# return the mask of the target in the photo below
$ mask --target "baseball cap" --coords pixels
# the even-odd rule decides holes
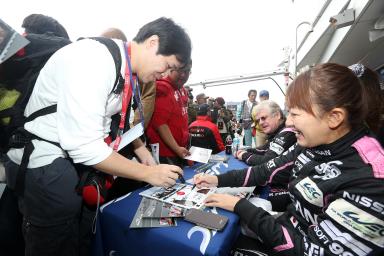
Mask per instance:
[[[203,93],[199,93],[201,94],[196,95],[196,100],[201,99],[206,99],[210,98]]]
[[[259,97],[269,97],[269,92],[266,90],[261,90],[259,93]]]

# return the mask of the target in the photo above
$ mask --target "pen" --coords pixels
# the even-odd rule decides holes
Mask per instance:
[[[212,166],[216,164],[217,163],[207,163],[205,164],[204,164],[198,167],[195,171],[195,172],[199,172],[201,174],[205,174]],[[191,190],[193,190],[196,186],[196,184],[193,185]]]
[[[203,172],[199,174],[201,175],[204,175],[205,173],[208,169]],[[191,190],[193,190],[196,186],[196,184],[193,185]]]
[[[185,184],[183,183],[186,183],[185,179],[182,174],[179,174],[179,181],[180,179],[181,183]]]

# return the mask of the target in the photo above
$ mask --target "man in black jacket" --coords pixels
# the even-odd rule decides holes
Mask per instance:
[[[287,151],[290,147],[296,143],[296,137],[292,129],[285,127],[285,118],[279,105],[273,101],[267,100],[259,103],[255,108],[257,122],[263,131],[267,136],[267,143],[264,145],[257,148],[253,148],[245,150],[238,151],[237,158],[252,166],[263,164]],[[289,194],[287,188],[287,182],[289,173],[288,172],[282,182],[273,181],[270,185],[264,186],[258,186],[255,191],[260,197],[266,199],[271,202],[272,209],[275,211],[284,211],[289,201]]]
[[[211,117],[208,115],[209,109],[208,104],[203,104],[199,106],[197,114],[197,120],[191,123],[189,127],[189,131],[191,138],[191,146],[194,146],[211,149],[213,154],[217,154],[225,149],[222,138],[221,138],[218,127],[211,121]]]
[[[266,162],[271,159],[272,159],[281,154],[294,144],[296,141],[295,135],[291,129],[285,127],[285,118],[279,105],[273,101],[268,100],[261,102],[255,106],[256,116],[257,121],[265,134],[267,134],[267,143],[261,147],[238,151],[237,155],[236,157],[249,165],[258,165]]]

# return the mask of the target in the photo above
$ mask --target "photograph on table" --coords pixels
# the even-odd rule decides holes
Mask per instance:
[[[157,200],[153,200],[148,198],[145,199],[150,200],[150,205],[144,213],[143,218],[164,218],[179,217],[183,217],[185,214],[185,209],[174,205],[162,202]]]
[[[177,206],[183,208],[187,209],[194,208],[199,209],[204,206],[204,201],[207,196],[215,191],[215,188],[210,188],[198,189],[196,186],[194,189],[192,185],[182,184],[177,183],[173,186],[169,188],[157,187],[153,187],[140,193],[141,196],[151,198],[157,200]]]
[[[148,198],[142,198],[142,200],[140,204],[130,225],[130,228],[140,228],[161,227],[168,227],[177,226],[177,222],[176,219],[172,218],[144,218],[145,213],[149,208],[153,206],[152,201],[154,201]]]

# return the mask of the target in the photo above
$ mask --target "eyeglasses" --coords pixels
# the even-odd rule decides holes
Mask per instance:
[[[269,117],[269,115],[265,115],[267,116],[263,116],[257,119],[256,120],[257,123],[261,122],[259,121],[263,121],[263,122],[267,120]]]

